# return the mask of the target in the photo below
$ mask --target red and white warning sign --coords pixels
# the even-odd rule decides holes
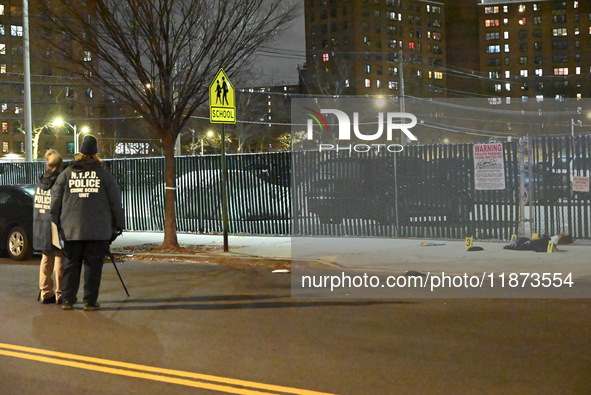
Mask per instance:
[[[488,144],[475,144],[473,148],[474,162],[475,190],[505,190],[505,171],[503,149],[502,143],[490,143]]]

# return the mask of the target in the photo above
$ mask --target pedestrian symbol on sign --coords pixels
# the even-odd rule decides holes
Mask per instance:
[[[236,123],[235,96],[234,88],[222,69],[220,69],[210,85],[209,91],[210,105],[210,121],[213,123]]]

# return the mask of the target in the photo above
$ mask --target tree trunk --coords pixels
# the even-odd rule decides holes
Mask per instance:
[[[176,196],[176,171],[174,153],[174,141],[167,141],[170,139],[167,139],[162,142],[164,152],[165,164],[165,185],[166,189],[164,194],[165,198],[164,205],[165,210],[164,231],[164,239],[159,248],[179,248],[179,245],[177,235],[175,204]]]

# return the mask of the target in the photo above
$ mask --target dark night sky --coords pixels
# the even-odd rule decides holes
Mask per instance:
[[[303,5],[303,0],[300,0],[301,6],[297,15],[288,28],[274,39],[257,54],[255,61],[254,81],[246,84],[252,86],[290,84],[297,84],[298,80],[297,66],[302,65],[305,61],[305,30]]]

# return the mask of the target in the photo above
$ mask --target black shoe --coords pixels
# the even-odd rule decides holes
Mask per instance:
[[[96,302],[92,303],[85,303],[84,307],[84,311],[93,311],[100,310],[100,304]]]
[[[61,309],[64,310],[73,310],[73,303],[71,303],[66,301],[65,300],[61,306]]]
[[[56,303],[56,304],[61,305],[62,303],[63,302],[61,297],[59,298],[57,298]]]
[[[53,295],[49,297],[42,300],[41,303],[44,304],[52,304],[56,303],[56,299],[55,295]]]

